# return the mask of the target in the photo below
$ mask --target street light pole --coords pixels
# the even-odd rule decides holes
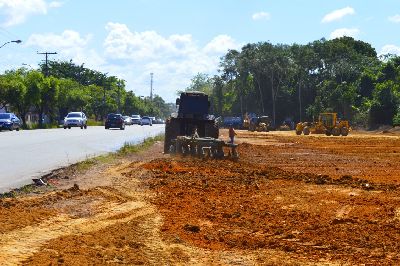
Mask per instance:
[[[18,44],[22,42],[21,40],[11,40],[13,41],[9,41],[0,46],[0,48],[1,48],[10,43],[17,43]]]

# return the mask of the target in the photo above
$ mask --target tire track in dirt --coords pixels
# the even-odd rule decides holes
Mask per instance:
[[[40,251],[41,247],[49,241],[63,236],[84,234],[99,230],[108,226],[127,222],[135,218],[148,215],[154,213],[155,209],[144,202],[136,202],[130,201],[120,204],[112,203],[104,207],[101,213],[91,217],[74,219],[67,215],[63,214],[48,220],[34,227],[28,226],[19,230],[15,230],[3,235],[0,240],[0,260],[6,265],[14,265],[19,264],[31,256],[36,252]]]

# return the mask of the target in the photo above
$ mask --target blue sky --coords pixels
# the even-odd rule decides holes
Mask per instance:
[[[0,49],[0,71],[18,68],[25,64],[35,67],[44,57],[36,53],[46,51],[59,53],[49,58],[60,60],[72,60],[78,64],[84,63],[87,67],[114,75],[126,80],[128,90],[132,90],[136,95],[148,96],[150,88],[150,73],[154,72],[154,92],[171,103],[176,96],[176,91],[187,87],[192,77],[197,73],[215,74],[218,68],[219,59],[229,49],[240,49],[245,43],[265,41],[288,44],[297,43],[304,44],[322,38],[329,39],[346,35],[371,43],[378,53],[395,53],[400,55],[400,0],[364,1],[281,0],[277,1],[249,0],[204,0],[200,1],[188,0],[67,0],[63,1],[37,0],[0,0],[0,45],[11,40],[20,39],[24,42],[20,44],[10,43]]]

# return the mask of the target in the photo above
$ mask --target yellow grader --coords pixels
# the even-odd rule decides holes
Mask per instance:
[[[347,120],[339,120],[337,117],[337,113],[320,113],[319,118],[317,122],[299,122],[296,126],[296,134],[301,136],[302,132],[305,135],[309,135],[310,133],[315,134],[325,134],[328,136],[334,135],[332,136],[347,136],[350,130],[349,123]]]
[[[249,127],[248,129],[249,131],[268,132],[271,124],[271,119],[267,116],[263,116],[259,117],[254,117],[250,119]]]

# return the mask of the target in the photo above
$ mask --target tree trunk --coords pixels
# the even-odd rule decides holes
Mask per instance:
[[[255,78],[257,79],[257,82],[260,95],[261,102],[262,112],[264,115],[265,113],[264,107],[263,96],[260,84],[260,79]]]
[[[38,125],[39,123],[39,128],[43,128],[43,108],[41,107],[38,108],[39,113],[38,116],[39,114],[39,118]]]
[[[299,122],[303,121],[302,120],[302,109],[301,94],[301,81],[300,79],[298,89],[299,95],[298,93],[299,101]]]
[[[274,73],[272,70],[271,79],[271,87],[272,103],[272,110],[273,122],[273,126],[274,128],[276,123],[275,116],[275,99],[274,82]]]
[[[23,126],[23,128],[27,128],[26,119],[26,113],[22,113],[20,114]]]

